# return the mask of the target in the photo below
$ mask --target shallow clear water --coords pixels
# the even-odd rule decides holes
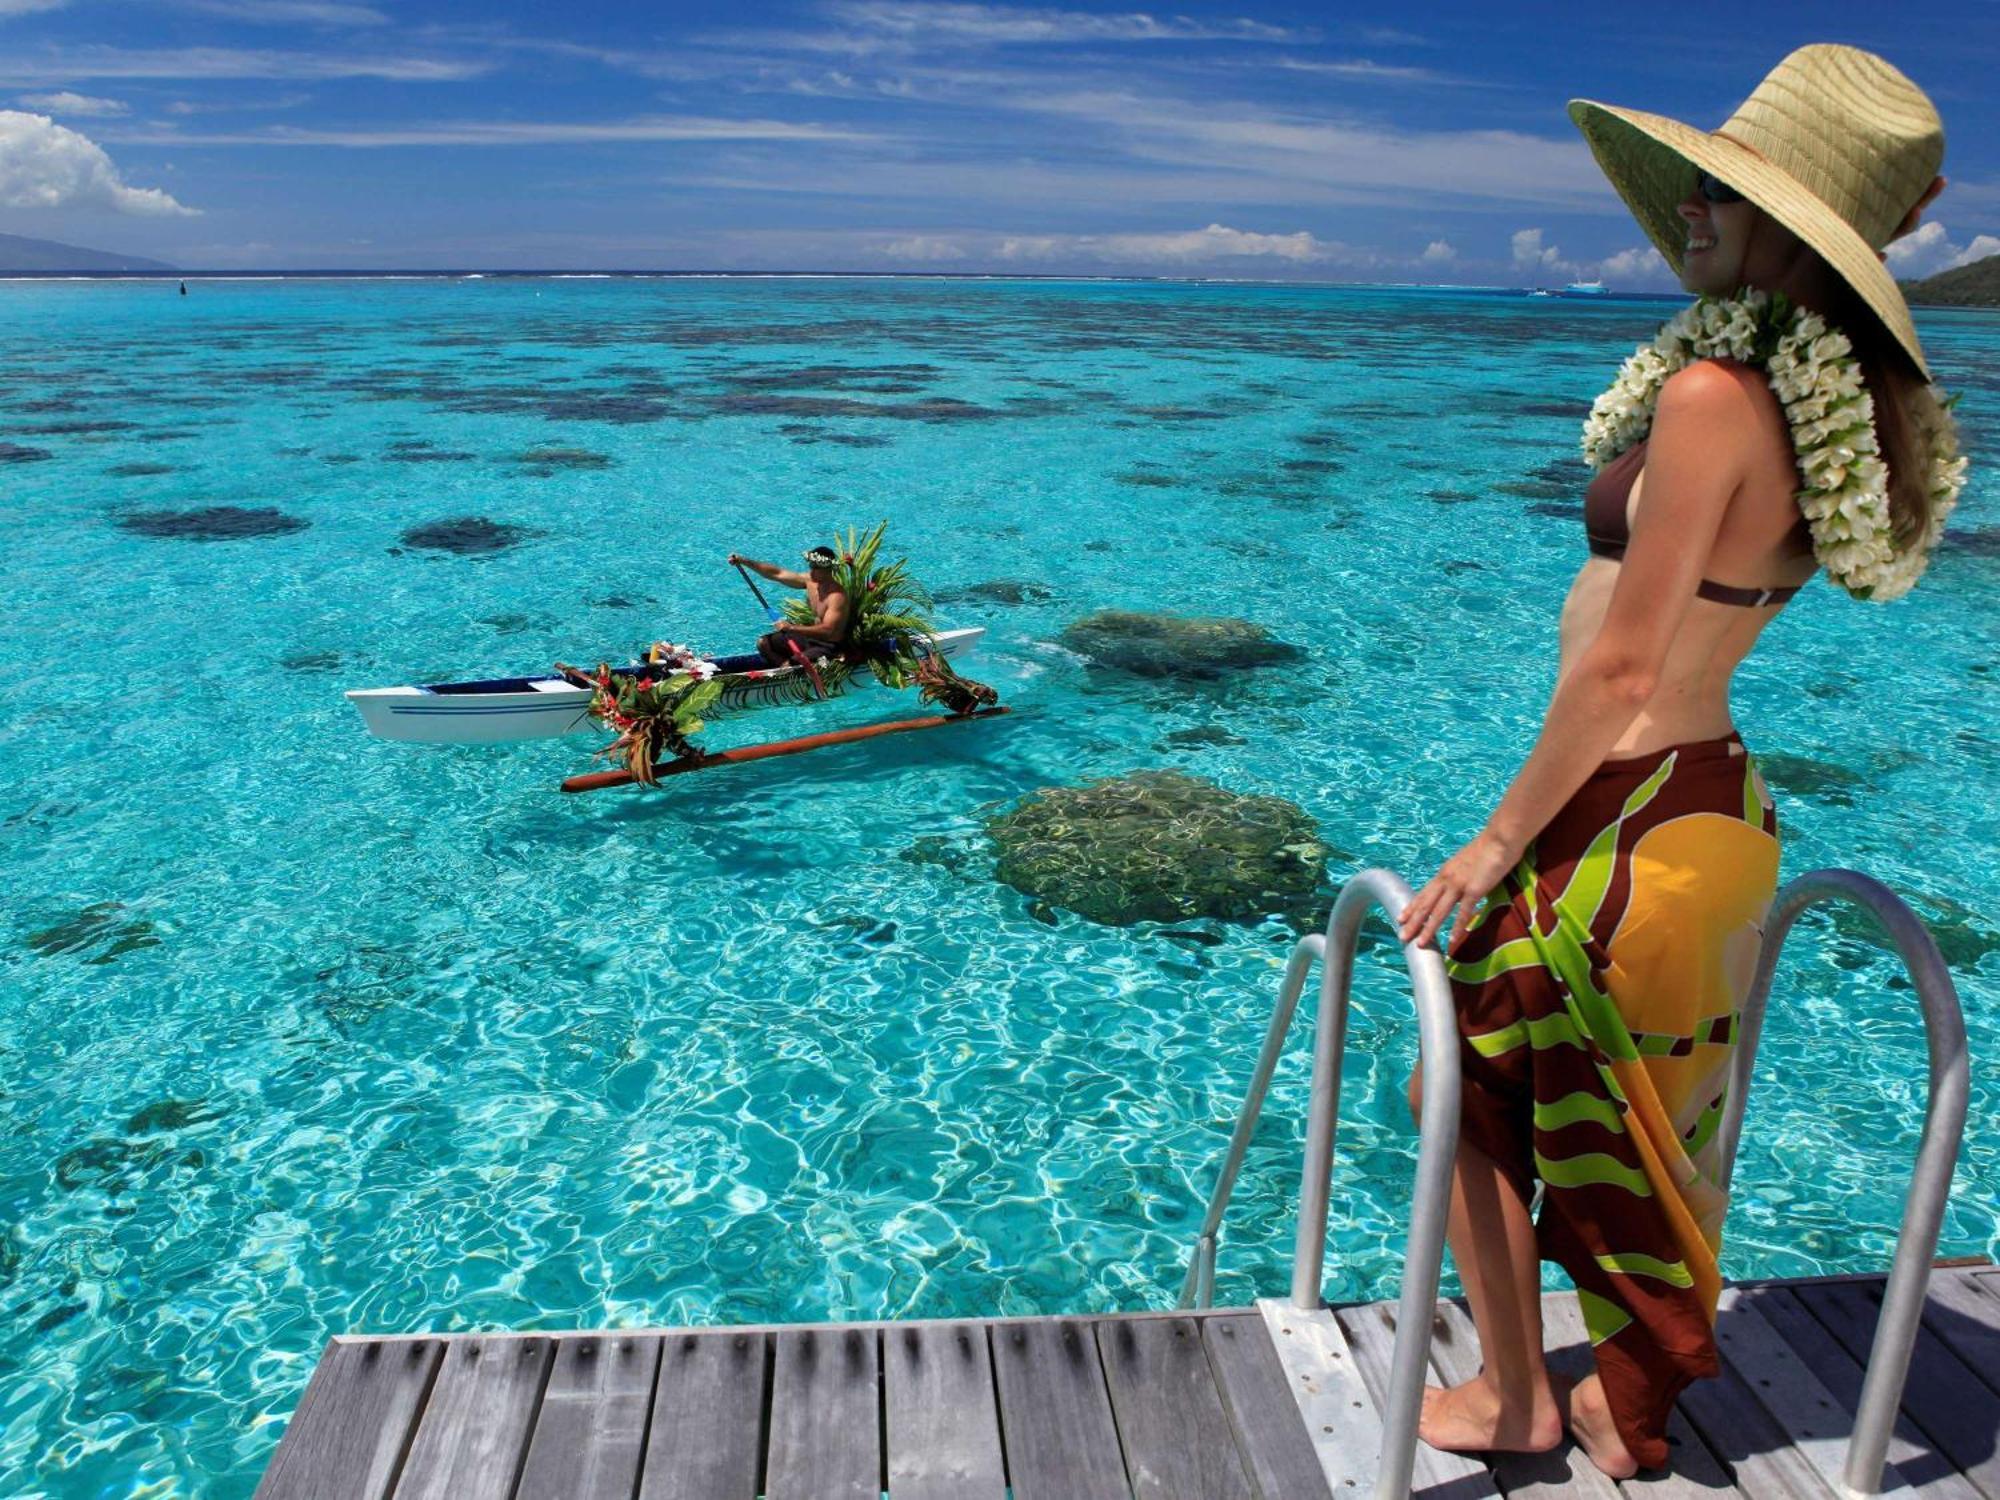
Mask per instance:
[[[1417,878],[1476,827],[1520,760],[1552,681],[1555,606],[1579,559],[1577,416],[1668,304],[1343,289],[862,281],[460,281],[0,286],[0,425],[9,606],[0,625],[0,837],[7,877],[0,968],[0,1492],[247,1496],[328,1334],[350,1330],[530,1328],[1131,1308],[1170,1302],[1293,935],[1282,922],[1110,928],[1043,911],[991,878],[982,818],[1034,787],[1165,765],[1302,804],[1348,870],[1381,862]],[[943,610],[991,632],[973,668],[1019,709],[1011,719],[686,780],[654,795],[559,796],[590,739],[485,750],[398,746],[368,739],[340,690],[590,661],[659,634],[736,650],[762,623],[724,554],[782,556],[835,527],[883,519],[934,589],[1025,579],[1047,597]],[[1739,722],[1779,793],[1787,874],[1835,862],[1871,871],[1942,919],[1979,1059],[2000,1044],[1993,889],[1998,482],[1978,467],[1948,550],[1911,600],[1878,610],[1814,585],[1776,624],[1740,680]],[[1724,1262],[1730,1275],[1875,1268],[1887,1259],[1923,1088],[1914,999],[1860,932],[1811,921],[1793,946],[1767,1033]],[[1359,978],[1328,1294],[1391,1292],[1414,1147],[1400,1092],[1416,1046],[1406,993],[1378,948]],[[1311,650],[1302,666],[1193,690],[1094,671],[1052,643],[1067,621],[1104,606],[1249,616]],[[1218,1299],[1237,1302],[1284,1283],[1307,1057],[1289,1053],[1225,1234]],[[1976,457],[2000,436],[2000,318],[1968,313],[1923,319]],[[1993,1251],[2000,1142],[1981,1124],[1966,1145],[1944,1251]],[[146,537],[120,519],[213,506],[274,509],[309,526],[230,542]],[[877,695],[719,725],[718,745],[863,721],[898,704]],[[408,548],[406,528],[472,515],[533,533],[486,557]],[[1209,725],[1242,742],[1178,745],[1168,735]],[[1971,1118],[1997,1106],[1978,1069]]]

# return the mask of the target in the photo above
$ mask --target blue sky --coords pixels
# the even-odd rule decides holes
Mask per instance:
[[[0,0],[0,229],[207,267],[450,267],[819,269],[1245,276],[1320,280],[1548,284],[1595,274],[1626,288],[1671,286],[1563,114],[1578,94],[1717,126],[1785,51],[1806,41],[1843,41],[1881,51],[1931,92],[1947,121],[1949,190],[1895,262],[1901,274],[1925,273],[2000,245],[2000,9],[1992,0],[1942,4],[1418,5],[1014,6],[875,0],[557,6],[451,0]]]

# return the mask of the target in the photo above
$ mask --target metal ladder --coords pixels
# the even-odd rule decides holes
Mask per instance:
[[[1326,1231],[1348,1006],[1360,925],[1378,904],[1394,925],[1412,895],[1404,881],[1386,868],[1362,870],[1341,887],[1324,933],[1303,937],[1293,947],[1260,1055],[1181,1287],[1179,1307],[1212,1306],[1218,1233],[1309,971],[1323,961],[1290,1296],[1259,1303],[1334,1492],[1369,1487],[1376,1500],[1401,1500],[1409,1494],[1459,1126],[1459,1059],[1455,1016],[1442,958],[1435,949],[1403,946],[1419,1019],[1422,1097],[1416,1177],[1385,1407],[1377,1425],[1351,1355],[1322,1298]],[[1770,910],[1751,989],[1741,1014],[1729,1096],[1719,1130],[1723,1188],[1731,1179],[1768,998],[1784,941],[1801,913],[1816,905],[1842,901],[1868,911],[1886,932],[1915,987],[1924,1016],[1929,1052],[1929,1085],[1924,1127],[1849,1446],[1843,1481],[1853,1496],[1880,1494],[1886,1454],[1906,1378],[1965,1119],[1969,1082],[1965,1029],[1955,987],[1937,946],[1915,913],[1884,885],[1851,869],[1822,869],[1799,876],[1777,892]]]

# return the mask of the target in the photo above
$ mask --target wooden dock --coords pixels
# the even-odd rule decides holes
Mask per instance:
[[[1104,1316],[549,1334],[337,1337],[328,1344],[256,1494],[265,1500],[880,1500],[1324,1500],[1368,1493],[1353,1454],[1332,1457],[1331,1435],[1354,1419],[1323,1410],[1329,1392],[1380,1403],[1394,1335],[1393,1304],[1335,1309],[1332,1359],[1352,1364],[1359,1383],[1295,1390],[1296,1351],[1277,1349],[1293,1331],[1282,1303],[1251,1309]],[[1884,1279],[1849,1277],[1742,1284],[1726,1292],[1717,1331],[1726,1371],[1684,1395],[1672,1426],[1673,1469],[1614,1485],[1571,1447],[1487,1464],[1419,1447],[1413,1493],[1439,1500],[1505,1495],[1526,1500],[1835,1497]],[[1985,1264],[1935,1270],[1884,1490],[1957,1500],[2000,1499],[2000,1268]],[[1433,1332],[1433,1376],[1453,1382],[1476,1372],[1476,1344],[1462,1304],[1441,1302]],[[1550,1296],[1545,1311],[1554,1364],[1576,1370],[1589,1359],[1574,1297]]]

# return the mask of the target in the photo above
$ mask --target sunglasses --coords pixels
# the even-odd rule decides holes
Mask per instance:
[[[1708,172],[1702,172],[1698,177],[1697,188],[1703,199],[1712,204],[1729,204],[1743,201],[1744,195]]]

